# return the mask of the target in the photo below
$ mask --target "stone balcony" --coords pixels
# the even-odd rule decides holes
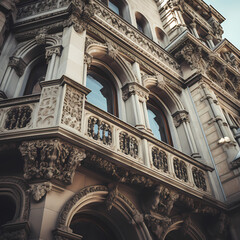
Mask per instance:
[[[207,172],[214,170],[212,168],[186,155],[169,145],[158,140],[146,131],[139,130],[114,116],[96,107],[85,101],[85,96],[89,90],[65,77],[61,78],[63,79],[44,82],[41,95],[24,96],[19,98],[0,100],[0,145],[13,140],[19,142],[26,141],[32,141],[32,139],[39,139],[60,138],[67,142],[86,150],[86,162],[82,165],[88,168],[94,168],[95,171],[103,171],[108,175],[114,176],[118,181],[126,183],[130,173],[134,172],[146,179],[145,185],[153,186],[158,182],[164,182],[181,190],[190,192],[198,196],[208,196],[211,198],[212,193]],[[129,181],[138,181],[134,177]]]

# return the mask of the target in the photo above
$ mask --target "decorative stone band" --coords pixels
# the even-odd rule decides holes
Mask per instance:
[[[167,156],[166,152],[155,147],[153,147],[152,150],[152,158],[153,164],[157,169],[162,170],[165,172],[168,172],[168,163]]]
[[[128,133],[124,132],[121,132],[119,135],[120,148],[122,152],[135,158],[137,158],[138,154],[138,144],[136,138],[132,136],[129,136]]]
[[[189,122],[188,112],[185,110],[181,110],[176,112],[171,116],[173,117],[175,126],[178,127],[184,122]]]
[[[37,178],[38,179],[46,179],[50,180],[53,179],[61,181],[66,184],[71,184],[75,173],[76,168],[80,163],[86,156],[84,150],[69,144],[59,139],[55,138],[56,139],[37,140],[27,141],[23,142],[19,147],[21,153],[24,160],[24,178],[29,180]]]
[[[18,57],[12,56],[11,58],[10,56],[9,63],[8,65],[14,69],[19,77],[21,77],[23,74],[27,65],[23,60],[23,59]]]
[[[88,120],[88,135],[94,139],[99,141],[106,145],[111,145],[112,143],[112,133],[111,126],[103,121],[95,117],[91,116]]]
[[[29,123],[31,119],[32,112],[32,108],[28,106],[21,106],[23,107],[19,107],[11,108],[7,113],[7,117],[5,121],[5,129],[11,130],[15,129],[22,128],[26,127]]]
[[[132,82],[130,83],[129,83],[123,86],[122,90],[123,96],[123,100],[125,101],[132,95],[137,95],[142,99],[148,100],[149,92],[149,90],[145,88],[136,82]]]
[[[174,169],[176,177],[180,179],[186,181],[184,182],[188,182],[188,178],[187,167],[184,161],[179,160],[178,158],[174,158],[173,161]]]

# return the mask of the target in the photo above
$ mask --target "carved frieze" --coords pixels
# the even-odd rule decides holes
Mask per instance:
[[[56,108],[57,106],[57,102],[59,90],[59,87],[57,86],[53,86],[49,87],[45,87],[42,89],[37,118],[37,124],[36,122],[37,127],[49,127],[53,125],[56,118],[56,114],[57,110]]]
[[[125,132],[121,132],[119,135],[119,139],[120,147],[121,151],[127,155],[129,155],[135,158],[139,157],[138,156],[138,143],[136,138],[132,136],[128,135],[129,134]]]
[[[63,182],[69,184],[72,182],[76,167],[80,164],[80,163],[86,156],[84,150],[69,144],[59,139],[49,139],[45,140],[40,140],[26,141],[21,144],[19,148],[20,151],[24,160],[24,179],[32,179],[36,178],[41,179],[55,179]]]
[[[20,128],[24,128],[30,123],[32,112],[32,108],[28,106],[21,106],[23,107],[19,107],[11,108],[7,113],[7,117],[5,123],[5,129],[11,130]]]
[[[19,77],[21,77],[23,74],[27,65],[22,58],[16,57],[17,56],[12,56],[11,58],[10,56],[9,63],[8,65],[14,69]]]
[[[195,167],[192,168],[192,173],[195,185],[199,188],[204,190],[205,192],[207,189],[206,181],[204,176],[204,172],[200,170]]]
[[[113,163],[101,157],[96,155],[97,154],[88,153],[86,159],[84,160],[82,165],[87,168],[93,169],[99,173],[100,172],[112,178],[117,181],[121,182],[122,183],[138,185],[144,187],[152,187],[154,184],[153,180],[143,175],[138,174],[133,171],[130,171],[128,168],[120,167]]]
[[[94,139],[99,141],[106,145],[111,145],[112,141],[112,129],[110,125],[99,119],[95,117],[91,116],[88,120],[88,135]]]
[[[186,163],[184,161],[177,159],[179,158],[174,158],[173,160],[174,170],[176,177],[180,179],[185,181],[186,183],[188,180],[188,176]]]
[[[63,105],[63,110],[61,119],[61,123],[66,125],[70,127],[79,131],[81,130],[81,126],[82,114],[83,108],[84,94],[79,91],[76,89],[68,85],[66,85],[66,90]]]
[[[168,163],[166,151],[165,153],[163,150],[159,150],[158,148],[154,147],[152,149],[152,158],[153,164],[157,169],[162,170],[165,172],[168,172]]]

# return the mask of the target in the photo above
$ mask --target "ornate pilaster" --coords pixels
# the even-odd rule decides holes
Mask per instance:
[[[27,65],[24,61],[24,60],[18,57],[12,56],[11,58],[10,56],[9,63],[8,65],[14,69],[19,77],[21,77],[23,74]]]
[[[38,140],[26,141],[21,144],[19,148],[20,151],[24,160],[24,178],[29,180],[34,179],[46,179],[50,180],[54,179],[62,182],[66,184],[71,184],[77,167],[80,163],[86,156],[84,150],[69,144],[59,139],[56,138],[54,139]]]

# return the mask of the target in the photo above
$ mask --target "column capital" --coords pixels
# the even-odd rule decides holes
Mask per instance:
[[[123,100],[125,101],[132,95],[138,95],[141,101],[145,101],[148,100],[149,94],[149,90],[139,84],[140,83],[134,82],[130,82],[132,83],[127,83],[127,84],[123,86],[122,90],[123,96]]]
[[[54,46],[50,46],[45,48],[46,50],[45,57],[47,61],[48,62],[49,62],[53,54],[56,54],[57,56],[61,56],[62,49],[63,49],[62,45],[56,45]]]
[[[27,65],[22,58],[16,57],[17,56],[14,56],[10,57],[8,66],[12,67],[16,72],[19,77],[21,77],[23,74]]]
[[[188,113],[186,110],[180,110],[176,112],[171,116],[173,117],[175,126],[178,127],[184,122],[189,122],[189,118]]]

